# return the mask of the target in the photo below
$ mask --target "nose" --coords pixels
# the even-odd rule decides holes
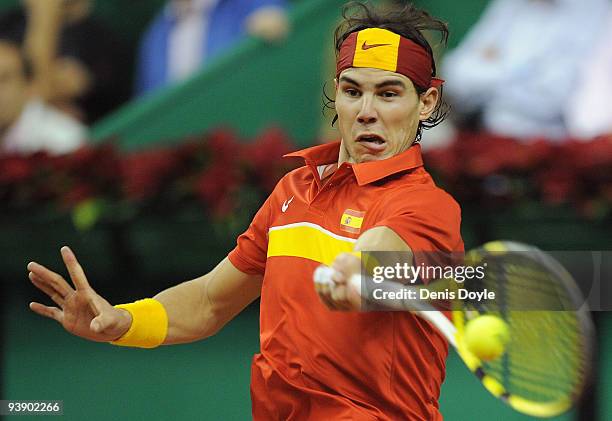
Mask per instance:
[[[373,102],[373,98],[364,95],[362,98],[362,102],[360,111],[357,116],[358,122],[364,124],[371,124],[377,122],[377,114]]]

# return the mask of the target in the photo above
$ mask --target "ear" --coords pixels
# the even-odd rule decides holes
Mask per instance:
[[[338,84],[338,80],[339,79],[335,78],[334,79],[335,90],[337,91],[339,83]]]
[[[431,86],[428,90],[419,96],[420,103],[419,120],[423,121],[429,118],[434,111],[440,97],[440,93],[438,89]]]

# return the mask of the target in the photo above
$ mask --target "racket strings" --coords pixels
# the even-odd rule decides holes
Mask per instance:
[[[582,350],[584,345],[583,328],[577,307],[581,304],[575,302],[554,273],[543,269],[542,264],[531,257],[515,253],[502,258],[488,258],[486,277],[464,286],[472,291],[480,291],[487,289],[496,293],[496,300],[486,303],[471,299],[460,304],[467,310],[468,319],[478,314],[493,314],[503,319],[508,324],[511,340],[503,356],[496,360],[483,363],[482,370],[503,385],[507,392],[533,402],[553,402],[573,398],[581,388],[588,370],[588,362]]]
[[[487,276],[481,280],[474,280],[474,282],[466,283],[465,289],[477,292],[486,290],[496,292],[496,298],[493,303],[488,303],[471,299],[468,304],[483,311],[486,304],[488,312],[496,309],[529,310],[576,310],[575,305],[551,273],[544,272],[529,259],[524,258],[510,264],[503,261],[492,261],[488,262]]]
[[[567,327],[569,320],[559,320],[550,317],[552,312],[519,312],[515,311],[509,313],[506,318],[512,339],[503,357],[495,361],[483,363],[483,371],[488,375],[494,378],[503,385],[507,392],[534,401],[545,402],[563,399],[571,396],[576,388],[576,380],[582,378],[583,367],[579,359],[575,358],[580,349],[578,341],[565,338],[557,328],[560,322]]]

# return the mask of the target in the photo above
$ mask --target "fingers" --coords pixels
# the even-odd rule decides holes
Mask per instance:
[[[69,247],[65,246],[61,248],[61,254],[64,262],[68,270],[71,279],[76,289],[84,289],[91,288],[87,280],[84,272],[81,266],[78,262],[75,255]]]
[[[93,332],[97,333],[101,333],[105,331],[110,328],[114,328],[117,324],[117,319],[111,314],[105,312],[92,319],[90,324],[90,328]]]
[[[361,296],[361,285],[362,279],[361,275],[353,275],[348,281],[346,287],[346,298],[349,303],[352,309],[363,310],[363,304]]]
[[[101,317],[97,317],[93,319],[92,320],[90,324],[90,328],[93,332],[98,333],[100,333],[104,331],[107,327]]]
[[[55,293],[48,291],[51,287],[59,297],[64,298],[74,291],[69,284],[65,281],[63,277],[58,274],[35,262],[30,262],[26,268],[35,275],[37,282],[36,286],[52,297]],[[62,257],[74,285],[78,289],[86,289],[90,287],[83,270],[76,258],[74,254],[67,246],[61,248]],[[45,289],[40,287],[45,284]]]
[[[40,290],[50,297],[56,304],[63,308],[64,302],[64,297],[60,295],[57,291],[48,285],[44,283],[44,281],[34,273],[30,271],[29,278],[34,285]]]
[[[353,310],[351,303],[348,299],[347,279],[344,274],[332,270],[325,266],[321,266],[315,273],[315,283],[315,289],[322,302],[331,310]]]
[[[41,288],[39,285],[35,284],[38,288],[42,290],[50,296],[57,294],[59,297],[64,298],[74,291],[65,280],[58,274],[35,262],[31,262],[27,265],[27,269],[34,275],[36,280],[40,285],[44,285],[45,289]],[[48,290],[54,291],[49,294]]]
[[[334,278],[335,281],[339,281],[346,282],[354,274],[360,272],[361,268],[361,263],[359,258],[352,254],[346,253],[342,253],[337,256],[332,264],[332,267],[337,274],[341,275]]]
[[[46,306],[36,302],[32,302],[29,306],[31,310],[40,315],[46,317],[53,319],[62,324],[63,317],[63,313],[59,308]]]
[[[88,304],[92,312],[97,316],[99,316],[102,312],[102,307],[100,302],[99,301],[98,297],[92,294],[91,298],[89,299]]]
[[[332,288],[331,284],[328,284],[315,282],[315,289],[318,295],[321,300],[328,308],[333,309],[335,305],[331,299],[331,288]]]
[[[335,305],[336,309],[347,311],[353,309],[351,303],[348,299],[348,291],[346,285],[338,285],[333,287],[331,293],[331,298]]]
[[[336,306],[329,296],[320,294],[319,297],[325,306],[330,310],[336,310]]]
[[[126,330],[131,326],[132,317],[130,313],[123,309],[117,309],[115,308],[103,298],[91,291],[88,303],[91,310],[95,316],[90,323],[90,330],[96,333],[113,333],[121,325],[122,321],[129,319]],[[118,338],[121,335],[117,335]]]

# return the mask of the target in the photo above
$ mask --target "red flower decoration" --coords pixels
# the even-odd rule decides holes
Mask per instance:
[[[282,158],[286,154],[294,150],[294,148],[284,132],[278,128],[270,128],[257,137],[253,143],[247,145],[245,154],[248,164],[252,167],[254,174],[266,191],[272,191],[279,180],[286,172],[294,166],[295,162],[291,162]]]
[[[0,158],[0,184],[10,184],[23,182],[29,179],[34,172],[34,160],[29,157],[16,155],[12,156],[7,156]]]
[[[236,167],[228,167],[218,164],[210,167],[201,173],[196,184],[196,194],[198,198],[209,206],[215,216],[222,216],[231,212],[236,208],[237,204],[234,197],[240,186],[242,180]]]
[[[224,218],[256,204],[259,197],[269,193],[281,177],[295,165],[295,161],[285,160],[281,157],[295,148],[279,128],[271,128],[250,142],[243,142],[230,130],[222,129],[203,135],[186,139],[177,146],[122,154],[109,144],[84,147],[69,155],[55,156],[39,153],[28,156],[7,155],[0,157],[0,201],[3,206],[17,208],[51,202],[64,209],[72,209],[87,199],[126,200],[145,206],[159,203],[173,205],[191,200],[201,202],[214,218]],[[482,132],[459,132],[455,142],[444,148],[427,151],[424,159],[428,168],[441,179],[442,185],[461,202],[476,201],[494,206],[508,206],[519,201],[542,201],[554,205],[570,203],[586,217],[593,218],[608,213],[612,202],[612,136],[603,137],[586,142],[571,139],[557,144],[541,139],[519,141]]]
[[[121,161],[124,187],[124,191],[128,199],[135,200],[141,200],[153,197],[157,193],[162,190],[162,184],[167,183],[175,171],[177,171],[179,160],[176,154],[170,149],[154,149],[133,153],[128,155]]]

